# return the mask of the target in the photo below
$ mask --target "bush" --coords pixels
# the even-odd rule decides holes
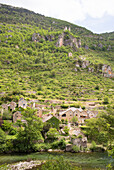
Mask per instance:
[[[50,129],[47,133],[47,138],[51,140],[53,140],[57,139],[59,134],[56,128],[50,128]]]
[[[98,85],[94,88],[97,90],[99,90],[99,86]]]
[[[85,110],[85,106],[82,106],[82,109]]]
[[[66,148],[66,143],[64,138],[63,137],[60,141],[56,141],[52,143],[52,149],[62,149],[62,150]]]
[[[104,104],[109,104],[109,98],[107,97],[105,97],[103,103]]]
[[[72,150],[75,152],[79,152],[80,150],[80,149],[77,145],[73,145]]]
[[[6,135],[4,131],[0,128],[0,144],[4,143],[6,140]]]
[[[67,136],[69,133],[69,129],[66,125],[64,128],[64,131]]]
[[[11,127],[8,134],[11,135],[16,135],[17,131],[17,129],[13,127]]]
[[[63,108],[68,108],[70,106],[66,104],[64,104],[60,106]]]
[[[92,141],[90,148],[90,150],[95,151],[95,150],[97,146],[95,142],[96,141]]]
[[[6,120],[4,120],[2,125],[2,129],[5,131],[9,131],[11,127],[11,122],[10,122]]]
[[[82,139],[82,135],[80,135],[77,137]]]
[[[46,150],[46,151],[51,148],[50,144],[45,143],[47,144],[44,143],[41,143],[39,144],[35,144],[33,147],[34,151],[39,151]]]

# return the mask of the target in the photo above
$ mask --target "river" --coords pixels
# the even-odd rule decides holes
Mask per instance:
[[[114,160],[110,157],[108,157],[108,155],[105,151],[105,153],[73,153],[55,153],[38,152],[36,153],[26,154],[22,154],[14,155],[12,154],[0,155],[0,164],[6,164],[4,163],[10,164],[16,162],[22,161],[39,160],[47,160],[51,155],[54,159],[55,156],[63,156],[65,160],[67,160],[71,162],[74,166],[81,166],[82,168],[82,170],[93,170],[97,168],[101,168],[102,170],[106,169],[106,166],[111,162],[114,167]]]

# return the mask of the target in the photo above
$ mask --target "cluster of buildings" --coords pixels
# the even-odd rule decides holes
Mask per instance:
[[[12,101],[11,103],[7,104],[2,104],[2,108],[1,112],[3,116],[4,110],[8,110],[13,111],[13,122],[15,122],[20,119],[22,121],[25,121],[23,120],[22,120],[21,109],[17,111],[15,111],[16,106],[17,107],[25,109],[28,107],[35,109],[36,109],[37,113],[37,116],[41,118],[43,122],[45,122],[53,117],[55,117],[60,120],[65,119],[63,120],[68,120],[68,122],[72,122],[72,119],[75,115],[78,119],[78,124],[81,125],[85,123],[83,122],[87,119],[89,119],[97,116],[98,112],[96,111],[87,110],[83,110],[80,106],[80,108],[71,107],[65,110],[60,110],[54,109],[52,106],[51,109],[47,114],[43,114],[43,108],[39,107],[40,106],[36,103],[31,101],[27,102],[27,101],[23,99],[25,98],[21,98],[18,103],[18,105],[14,102]]]

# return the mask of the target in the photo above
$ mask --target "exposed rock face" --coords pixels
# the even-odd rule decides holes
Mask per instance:
[[[58,41],[56,45],[58,47],[60,47],[64,45],[64,46],[68,46],[68,45],[72,47],[73,47],[73,48],[76,52],[76,48],[81,48],[81,40],[78,38],[73,37],[70,33],[66,32],[62,33],[59,37]]]
[[[38,33],[34,33],[32,36],[32,41],[39,42],[40,39],[44,39],[45,41],[45,38]]]
[[[113,73],[110,66],[108,65],[103,65],[102,68],[102,72],[104,77],[114,77]]]
[[[110,44],[107,49],[108,51],[112,48]]]
[[[79,61],[81,62],[77,61],[75,66],[78,67],[82,67],[83,69],[89,66],[90,65],[89,61]]]
[[[72,144],[67,144],[66,146],[66,150],[67,152],[71,152],[72,150]]]
[[[94,68],[89,67],[88,70],[90,72],[94,72]]]
[[[86,45],[85,44],[85,49],[89,50],[88,49],[90,48]]]
[[[103,46],[100,42],[100,44],[98,44],[98,47],[103,48]]]
[[[77,61],[75,66],[77,67],[80,67],[79,63]]]
[[[85,67],[89,66],[89,61],[83,61],[82,66],[82,68],[87,68]]]
[[[85,137],[83,138],[79,138],[71,139],[71,143],[72,141],[73,145],[77,145],[79,148],[81,146],[86,148],[87,146],[87,138]]]
[[[105,64],[102,64],[94,65],[88,61],[86,60],[80,60],[76,61],[76,62],[75,66],[77,67],[73,70],[77,71],[78,69],[77,68],[84,68],[82,69],[88,68],[89,73],[90,72],[94,72],[96,69],[96,72],[100,73],[105,77],[111,78],[114,77],[114,75],[110,66]]]
[[[59,38],[58,42],[57,42],[56,46],[59,47],[63,46],[64,38],[64,33],[60,35]]]

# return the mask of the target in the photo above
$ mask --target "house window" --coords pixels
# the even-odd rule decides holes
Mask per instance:
[[[66,114],[63,114],[62,117],[66,117]]]

